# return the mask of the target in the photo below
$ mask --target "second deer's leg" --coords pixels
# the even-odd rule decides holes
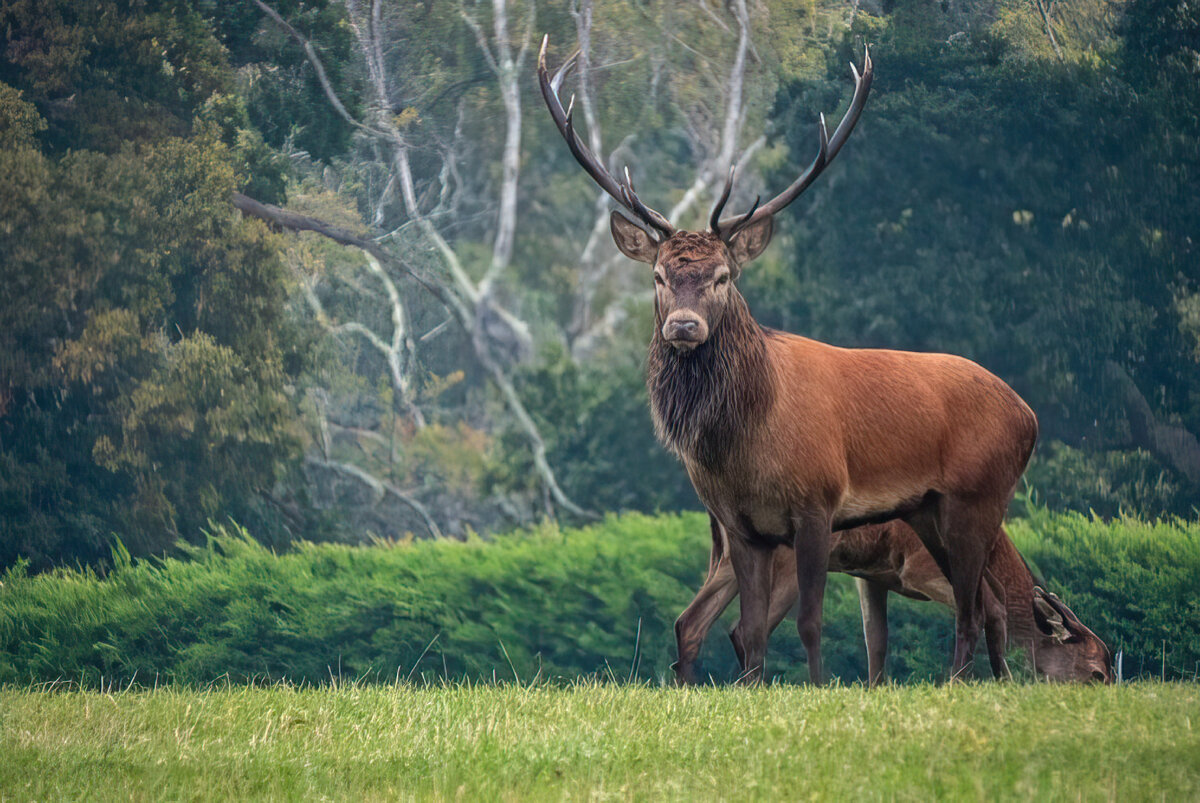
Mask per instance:
[[[1007,616],[1005,602],[1002,596],[1004,589],[989,572],[985,572],[984,581],[981,585],[984,609],[984,628],[990,663],[994,677],[998,680],[1012,680],[1012,674],[1006,662],[1007,636]]]
[[[738,584],[728,555],[722,555],[710,572],[709,576],[693,600],[675,622],[675,632],[677,641],[678,661],[672,665],[678,682],[688,684],[700,682],[696,664],[704,641],[713,624],[738,593]]]
[[[797,519],[794,544],[799,604],[797,619],[797,629],[807,654],[811,682],[818,685],[822,682],[821,637],[824,593],[828,568],[832,536],[829,517],[810,513]]]
[[[861,578],[856,578],[855,582],[858,593],[862,615],[863,631],[867,652],[869,685],[873,687],[878,685],[884,680],[888,642],[887,603],[888,592],[886,587]]]

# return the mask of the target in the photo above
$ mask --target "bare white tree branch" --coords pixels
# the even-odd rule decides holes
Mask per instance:
[[[266,14],[289,34],[304,49],[307,59],[312,66],[327,98],[336,111],[345,121],[366,133],[376,136],[384,135],[381,131],[366,125],[350,114],[332,86],[322,62],[309,40],[290,24],[270,6],[261,0],[252,0],[261,11]]]
[[[311,455],[305,458],[305,462],[352,478],[368,486],[372,491],[377,504],[387,495],[391,495],[414,511],[422,520],[432,536],[441,538],[442,533],[426,507],[410,495],[391,483],[376,477],[358,466],[348,463],[319,459]]]
[[[491,261],[477,285],[457,253],[422,209],[415,184],[408,143],[390,113],[390,95],[382,45],[382,22],[379,0],[373,0],[369,17],[365,22],[358,2],[349,2],[355,34],[367,65],[367,76],[382,114],[376,125],[366,125],[350,115],[329,82],[318,54],[306,38],[261,0],[253,2],[300,43],[321,80],[327,98],[342,117],[362,131],[387,143],[391,152],[389,188],[398,182],[405,211],[440,257],[449,277],[448,284],[433,276],[420,277],[472,339],[476,360],[483,366],[531,446],[536,470],[551,499],[561,508],[581,517],[595,517],[575,504],[563,493],[547,460],[545,444],[535,423],[526,409],[504,367],[494,354],[490,334],[479,324],[484,318],[499,320],[524,351],[530,349],[531,337],[525,323],[496,302],[490,289],[510,262],[515,235],[521,128],[519,65],[525,58],[533,22],[532,9],[519,55],[514,60],[509,39],[506,0],[493,0],[494,49],[489,45],[481,27],[464,12],[463,17],[475,34],[484,58],[497,75],[507,118],[497,232]],[[244,211],[285,227],[318,232],[341,243],[360,247],[378,262],[394,260],[375,242],[366,241],[319,221],[255,202],[243,196],[235,196],[235,204]],[[399,354],[394,337],[407,338],[402,308],[393,303],[393,344],[388,343],[359,325],[343,325],[345,331],[355,331],[377,348],[383,346],[386,354]]]

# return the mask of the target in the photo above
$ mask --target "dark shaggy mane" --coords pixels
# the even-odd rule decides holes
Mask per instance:
[[[727,455],[742,439],[752,422],[760,418],[772,406],[774,393],[765,342],[765,332],[753,318],[743,297],[735,290],[722,319],[712,331],[707,341],[689,353],[678,352],[661,337],[662,320],[656,310],[656,328],[648,351],[647,384],[657,436],[666,447],[685,460],[693,460],[712,470],[719,468]]]

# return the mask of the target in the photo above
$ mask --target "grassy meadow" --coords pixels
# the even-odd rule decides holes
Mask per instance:
[[[504,685],[333,684],[325,687],[245,686],[112,692],[7,688],[0,692],[0,799],[238,800],[242,799],[503,800],[888,799],[1186,800],[1200,798],[1200,686],[1144,682],[1116,687],[974,684],[897,686],[869,691],[857,685],[826,688],[783,686],[681,689],[638,684]]]

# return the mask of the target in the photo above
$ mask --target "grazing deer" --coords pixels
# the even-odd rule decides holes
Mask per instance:
[[[1030,654],[1035,670],[1051,680],[1112,683],[1112,655],[1103,641],[1085,626],[1057,597],[1036,586],[1033,577],[1010,539],[1001,529],[987,563],[986,576],[995,593],[985,592],[985,628],[993,670],[998,678],[1009,676],[1003,650],[1007,643],[1022,647]],[[868,681],[874,686],[884,679],[887,648],[887,594],[892,591],[917,600],[932,600],[953,608],[955,603],[950,585],[912,528],[898,520],[883,524],[869,525],[837,533],[831,552],[828,570],[855,575],[860,601],[868,658]],[[714,520],[709,575],[696,597],[675,623],[679,660],[673,667],[679,683],[697,683],[696,661],[707,633],[738,591],[721,527]],[[778,549],[772,561],[768,630],[774,631],[796,601],[795,563],[789,549]],[[736,652],[745,665],[739,625],[730,633]]]
[[[793,546],[799,599],[798,627],[815,684],[821,679],[820,633],[823,595],[833,531],[899,517],[911,524],[952,585],[956,616],[953,675],[963,673],[972,657],[982,621],[982,575],[1010,497],[1032,451],[1038,430],[1034,413],[1009,386],[973,362],[952,355],[841,348],[759,326],[735,285],[743,266],[761,254],[771,239],[774,217],[805,190],[844,146],[865,105],[874,70],[868,52],[861,76],[854,68],[855,91],[847,113],[831,137],[821,118],[818,153],[811,165],[782,194],[736,218],[721,219],[735,177],[732,167],[705,231],[681,231],[638,198],[627,168],[623,180],[615,179],[575,132],[571,108],[564,109],[557,93],[576,56],[570,58],[550,77],[546,65],[547,36],[539,53],[538,74],[543,97],[571,152],[586,172],[639,222],[614,211],[609,219],[612,236],[623,255],[654,267],[655,327],[649,348],[647,384],[657,436],[682,461],[702,502],[728,534],[728,552],[741,597],[741,638],[750,682],[761,678],[767,645],[771,562],[777,546]]]

